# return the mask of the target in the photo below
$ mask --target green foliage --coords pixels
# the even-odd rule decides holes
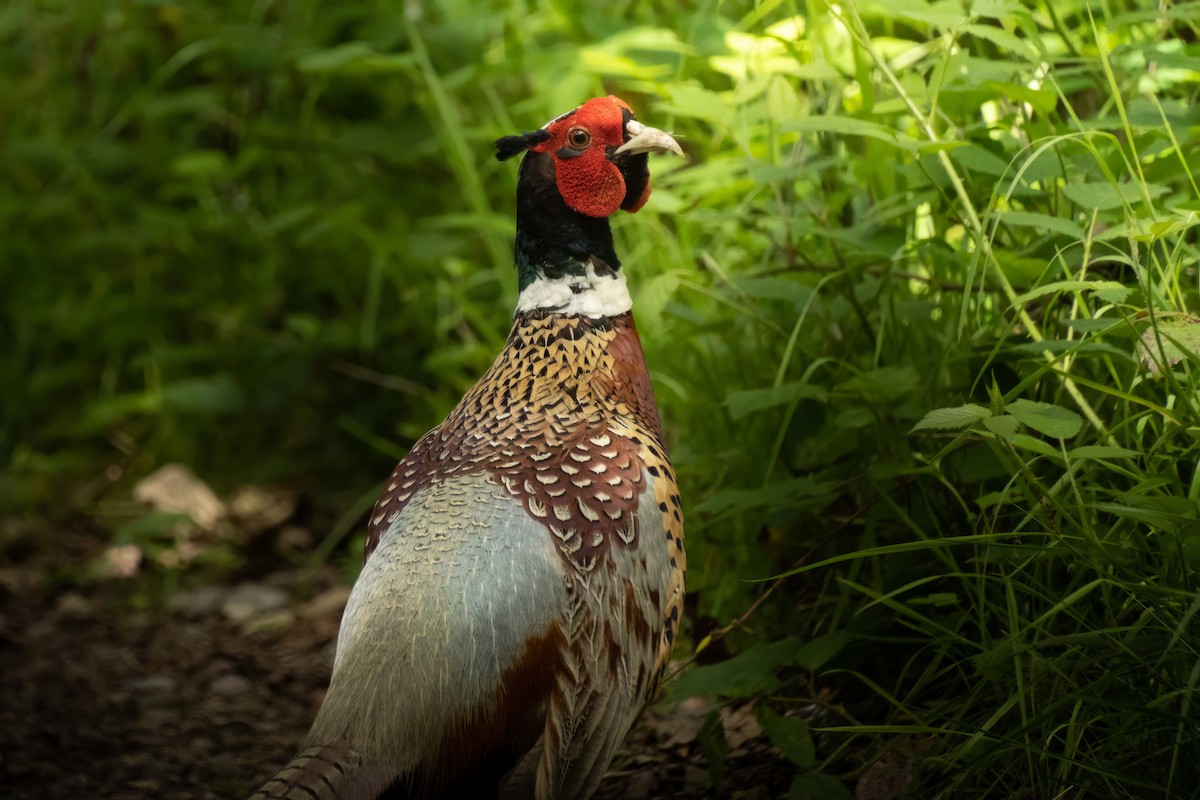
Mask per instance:
[[[182,460],[219,486],[245,481],[300,481],[316,505],[345,512],[464,390],[499,348],[516,290],[509,249],[514,170],[491,159],[491,139],[533,126],[601,91],[619,92],[646,121],[678,133],[688,160],[655,159],[655,192],[645,210],[614,223],[688,508],[689,591],[698,634],[742,616],[773,575],[789,576],[731,638],[735,660],[685,673],[674,693],[768,698],[773,709],[821,707],[804,740],[789,713],[762,723],[799,761],[793,797],[834,796],[835,775],[856,774],[877,750],[919,753],[915,796],[1188,797],[1200,777],[1196,717],[1200,544],[1197,249],[1200,56],[1193,4],[909,0],[747,4],[438,3],[70,4],[15,0],[0,10],[0,235],[4,241],[0,287],[2,495],[25,508],[91,502],[99,475],[139,475],[167,460]],[[716,716],[703,737],[719,778],[723,744]]]

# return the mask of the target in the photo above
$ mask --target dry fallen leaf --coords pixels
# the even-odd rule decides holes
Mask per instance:
[[[888,753],[870,766],[858,780],[855,791],[856,800],[896,800],[901,797],[913,781],[913,772],[911,762]]]
[[[226,514],[226,507],[208,485],[183,464],[167,464],[140,480],[134,487],[133,496],[135,500],[149,504],[159,511],[186,514],[197,526],[212,531]]]
[[[731,756],[744,751],[744,745],[748,742],[763,736],[763,730],[756,717],[752,704],[747,703],[735,709],[725,707],[720,710],[726,741],[729,747]]]
[[[243,486],[237,490],[229,500],[229,511],[241,527],[253,535],[277,526],[291,519],[297,507],[297,498],[295,493],[275,488],[266,488],[255,486]]]
[[[649,720],[648,724],[662,743],[664,749],[690,744],[697,739],[705,718],[710,710],[710,703],[705,697],[693,697],[685,700],[662,717]]]
[[[105,573],[112,577],[125,578],[133,576],[137,572],[142,560],[143,555],[141,550],[137,545],[130,544],[110,547],[104,553],[103,561]]]

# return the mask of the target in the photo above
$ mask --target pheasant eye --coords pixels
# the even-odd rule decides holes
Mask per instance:
[[[575,149],[581,150],[587,146],[590,142],[590,134],[585,128],[575,127],[570,130],[567,135],[567,139],[570,146]]]

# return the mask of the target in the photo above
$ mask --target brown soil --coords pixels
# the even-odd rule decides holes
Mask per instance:
[[[130,601],[112,581],[54,594],[36,574],[11,567],[0,570],[0,670],[4,687],[0,704],[0,798],[245,798],[290,756],[312,720],[327,683],[338,622],[346,589],[332,571],[320,576],[308,599],[269,609],[232,609],[226,604],[235,587],[206,588],[178,594],[171,611],[129,613]],[[631,736],[597,797],[615,799],[734,797],[759,800],[785,796],[794,770],[756,733],[751,714],[726,711],[727,739],[735,730],[723,792],[715,793],[696,737],[707,707],[700,701],[653,710]],[[277,574],[250,588],[295,596],[295,575]]]

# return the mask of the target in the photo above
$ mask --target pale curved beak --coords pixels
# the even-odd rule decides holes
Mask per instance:
[[[631,138],[615,150],[616,154],[628,153],[635,154],[651,152],[672,152],[680,156],[685,154],[670,133],[644,125],[635,120],[630,120],[626,125],[626,130]]]

